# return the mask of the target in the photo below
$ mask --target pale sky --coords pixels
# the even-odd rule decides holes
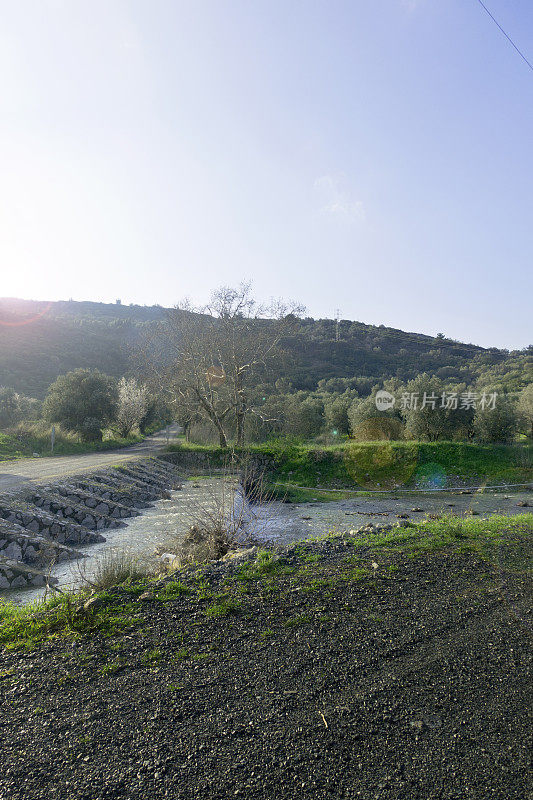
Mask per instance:
[[[450,337],[487,346],[521,348],[532,342],[533,162],[533,74],[475,0],[189,0],[0,0],[0,296],[128,302],[173,305],[185,297],[202,304],[216,286],[252,278],[259,299],[282,296],[305,303],[309,316],[333,317],[338,307],[343,318]],[[485,0],[487,7],[533,62],[533,3],[529,0]]]

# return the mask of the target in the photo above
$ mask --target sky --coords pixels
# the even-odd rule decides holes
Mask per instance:
[[[0,0],[0,295],[45,300],[74,299],[173,306],[185,298],[202,305],[216,287],[251,280],[258,300],[282,297],[305,304],[308,316],[359,320],[491,346],[519,349],[532,343],[533,295],[533,73],[475,0],[100,0]],[[485,0],[485,4],[524,53],[533,62],[533,4],[528,0]]]

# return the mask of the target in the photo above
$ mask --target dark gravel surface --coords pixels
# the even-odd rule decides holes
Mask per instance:
[[[353,549],[336,539],[284,550],[281,570],[247,580],[235,580],[237,565],[211,566],[202,577],[188,572],[189,593],[167,599],[161,592],[148,601],[116,592],[111,603],[132,602],[132,627],[110,637],[98,632],[78,638],[55,638],[28,652],[4,650],[0,655],[0,799],[5,800],[129,798],[331,798],[525,800],[531,789],[528,755],[531,725],[529,587],[523,578],[510,576],[471,555],[431,554],[412,559],[397,555],[353,557]],[[284,575],[284,564],[297,570]]]

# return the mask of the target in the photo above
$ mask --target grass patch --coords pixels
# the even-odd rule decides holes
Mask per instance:
[[[162,654],[160,648],[155,648],[143,653],[141,658],[142,662],[146,664],[155,664],[160,662],[162,658]]]
[[[312,623],[312,618],[306,614],[301,614],[290,618],[284,622],[284,626],[289,628],[293,627],[297,627],[303,625]]]
[[[443,550],[459,552],[471,552],[490,562],[496,561],[503,567],[520,571],[530,570],[533,565],[531,538],[533,531],[533,515],[523,515],[508,516],[494,515],[486,519],[461,519],[446,517],[439,520],[418,523],[412,527],[399,529],[375,535],[362,536],[353,540],[354,546],[376,550],[399,552],[412,556]]]
[[[191,589],[184,583],[177,581],[172,581],[164,585],[163,589],[156,594],[156,599],[164,602],[168,602],[170,601],[191,593]]]
[[[88,596],[82,593],[55,596],[44,602],[39,601],[22,606],[18,606],[10,602],[0,601],[0,644],[9,649],[32,649],[40,642],[55,637],[74,637],[99,632],[106,636],[113,636],[138,625],[140,619],[132,614],[132,605],[106,604],[91,612],[77,611],[81,604]],[[104,592],[100,597],[106,602],[109,597]]]
[[[111,675],[115,673],[123,666],[123,662],[119,659],[116,659],[110,662],[109,662],[102,667],[98,670],[98,674],[102,676],[106,676]]]
[[[238,602],[230,598],[223,598],[218,602],[213,604],[204,610],[205,617],[214,618],[226,617],[240,613],[241,608],[241,604]]]
[[[285,575],[293,573],[294,569],[285,564],[274,553],[264,550],[259,552],[255,561],[246,561],[237,571],[233,580],[250,582],[265,579],[272,578],[279,575]]]
[[[135,444],[143,441],[144,437],[140,435],[132,435],[126,438],[117,437],[109,432],[104,432],[104,439],[100,442],[81,442],[77,435],[64,431],[56,424],[55,442],[53,455],[51,451],[51,425],[41,421],[21,423],[13,428],[0,433],[0,461],[7,460],[14,460],[32,457],[35,452],[40,456],[59,456],[97,452],[120,448]]]

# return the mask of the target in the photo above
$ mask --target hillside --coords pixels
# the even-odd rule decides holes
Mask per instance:
[[[531,350],[509,352],[495,348],[487,349],[450,340],[344,320],[340,322],[337,342],[335,321],[306,318],[297,323],[290,338],[285,343],[287,357],[281,370],[275,377],[285,377],[290,380],[294,389],[314,389],[320,380],[331,381],[329,389],[343,392],[347,381],[365,395],[374,384],[393,376],[407,381],[422,372],[432,373],[447,381],[463,381],[470,384],[482,379],[515,390],[531,380]],[[26,395],[42,398],[51,382],[60,374],[79,367],[96,367],[113,376],[120,376],[129,370],[132,347],[146,328],[164,316],[163,307],[67,301],[50,303],[4,298],[0,300],[0,385],[11,386]]]
[[[53,304],[7,299],[0,299],[0,320],[4,323],[0,327],[0,385],[12,386],[19,392],[40,398],[44,397],[48,387],[57,376],[79,367],[98,368],[108,374],[119,377],[126,372],[132,345],[138,338],[143,326],[161,317],[162,309],[158,307],[127,306],[87,302],[58,302]]]

